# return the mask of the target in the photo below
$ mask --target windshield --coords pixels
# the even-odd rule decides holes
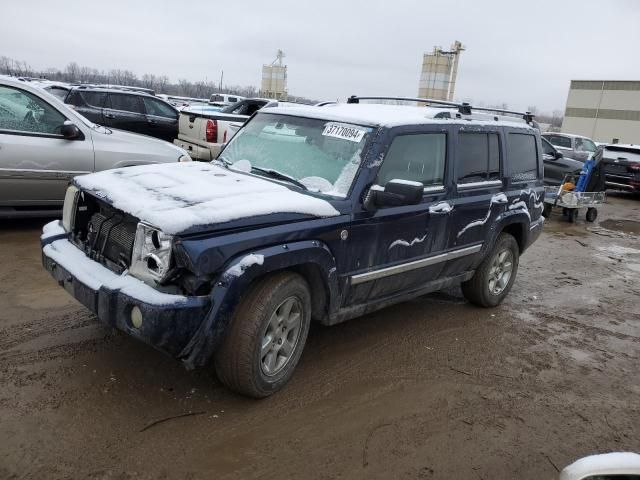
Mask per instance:
[[[265,169],[272,170],[289,177],[295,182],[302,184],[307,190],[337,197],[346,197],[360,164],[362,150],[372,129],[350,124],[283,115],[261,113],[245,125],[229,143],[220,155],[220,159],[235,169],[263,174]]]

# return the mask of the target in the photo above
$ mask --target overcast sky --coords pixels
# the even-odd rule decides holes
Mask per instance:
[[[537,1],[495,0],[441,1],[397,0],[389,1],[315,0],[166,1],[140,2],[113,0],[107,2],[19,0],[2,3],[0,25],[0,55],[26,61],[36,68],[63,67],[71,61],[100,69],[123,68],[138,74],[151,73],[168,76],[174,81],[180,78],[217,80],[224,68],[224,84],[259,86],[262,64],[272,62],[278,49],[285,51],[290,94],[330,100],[356,94],[416,95],[423,53],[438,45],[448,48],[457,38],[467,47],[460,60],[456,98],[488,103],[507,102],[512,109],[536,105],[543,111],[564,110],[570,79],[640,79],[640,0],[543,0]]]

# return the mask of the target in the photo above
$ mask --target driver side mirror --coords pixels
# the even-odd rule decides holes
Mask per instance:
[[[557,161],[559,159],[564,157],[563,153],[559,151],[555,151],[554,156]]]
[[[76,140],[84,138],[84,137],[80,129],[74,124],[68,121],[66,121],[61,128],[61,134],[65,139],[70,140]]]
[[[422,201],[424,190],[424,185],[420,182],[398,179],[391,180],[382,188],[376,185],[371,187],[364,201],[364,205],[367,210],[375,210],[376,207],[388,207],[395,206],[416,205]]]

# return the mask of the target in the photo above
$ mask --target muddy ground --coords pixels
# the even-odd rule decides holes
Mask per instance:
[[[314,327],[295,377],[284,391],[264,401],[248,400],[225,391],[210,371],[188,372],[170,358],[103,325],[55,284],[41,268],[38,239],[41,220],[2,222],[0,232],[0,478],[183,479],[270,478],[552,479],[563,466],[586,454],[620,450],[640,450],[640,197],[612,196],[595,224],[570,225],[556,215],[547,223],[542,238],[523,256],[516,283],[505,304],[493,310],[478,309],[465,302],[457,291],[427,296],[335,327]],[[151,422],[186,414],[160,423]]]

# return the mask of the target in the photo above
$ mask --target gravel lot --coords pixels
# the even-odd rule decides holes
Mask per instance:
[[[40,266],[39,233],[42,221],[2,221],[0,232],[0,478],[81,478],[104,479],[163,478],[195,479],[254,478],[359,478],[552,479],[556,471],[582,455],[619,450],[640,450],[640,198],[613,194],[595,224],[567,224],[558,214],[548,221],[541,239],[523,256],[516,284],[504,305],[490,311],[469,306],[456,291],[432,295],[330,328],[315,326],[294,379],[283,392],[263,401],[248,400],[227,392],[209,371],[186,372],[178,362],[103,325],[56,284]]]

